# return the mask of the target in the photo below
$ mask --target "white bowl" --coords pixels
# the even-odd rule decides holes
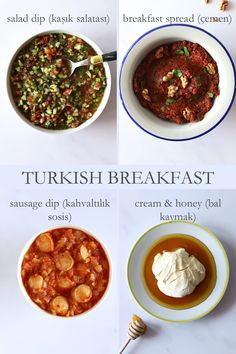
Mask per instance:
[[[134,297],[140,306],[150,314],[162,320],[173,322],[186,322],[195,320],[204,316],[214,309],[220,301],[226,290],[229,278],[229,265],[227,256],[223,247],[215,235],[205,228],[199,225],[186,222],[169,222],[157,225],[149,230],[137,241],[132,250],[129,258],[127,270],[128,281],[130,289]],[[213,255],[216,265],[217,277],[215,286],[208,298],[201,303],[191,308],[178,310],[167,308],[156,303],[150,296],[146,290],[144,285],[142,276],[144,259],[151,247],[157,240],[166,235],[175,234],[187,234],[196,238],[205,244]]]
[[[226,116],[233,102],[235,94],[235,70],[233,62],[228,52],[221,42],[211,34],[200,28],[193,26],[192,25],[167,25],[153,29],[140,37],[130,48],[123,61],[120,77],[120,93],[123,104],[126,111],[132,120],[142,129],[149,134],[162,139],[175,141],[193,139],[203,135],[209,132],[217,126]],[[153,49],[163,44],[174,42],[181,40],[185,40],[197,43],[204,47],[217,63],[218,67],[220,80],[219,84],[220,94],[215,100],[212,108],[205,116],[203,120],[199,122],[178,125],[158,118],[150,111],[141,106],[133,90],[133,76],[137,67],[144,57]]]
[[[51,317],[63,319],[69,319],[81,317],[94,310],[97,306],[101,304],[107,295],[111,284],[112,278],[112,268],[111,259],[107,250],[103,243],[96,237],[88,231],[82,228],[74,226],[68,225],[61,225],[59,226],[51,227],[43,230],[34,235],[25,245],[22,250],[19,257],[17,268],[17,275],[19,286],[23,295],[27,302],[31,304],[33,308]],[[99,301],[90,309],[78,315],[66,317],[64,316],[57,316],[50,313],[44,310],[37,305],[30,297],[27,292],[23,283],[21,274],[22,264],[25,255],[36,238],[42,233],[62,228],[69,228],[78,230],[82,231],[91,236],[100,243],[105,253],[108,260],[109,266],[109,279],[107,287],[103,295]]]
[[[103,97],[98,108],[92,117],[85,122],[80,125],[76,128],[62,129],[64,130],[58,129],[48,129],[35,125],[29,121],[17,107],[15,103],[13,98],[12,93],[10,82],[10,76],[13,64],[16,58],[20,51],[36,37],[43,35],[46,35],[52,33],[63,33],[76,36],[82,39],[87,43],[94,49],[97,54],[103,54],[102,50],[90,39],[83,35],[76,33],[67,31],[59,30],[52,30],[50,31],[42,32],[35,35],[29,39],[24,42],[18,49],[13,56],[9,65],[7,75],[7,89],[9,98],[12,106],[15,111],[22,120],[23,122],[39,131],[46,133],[53,134],[58,134],[63,135],[73,133],[81,130],[87,127],[93,123],[100,116],[104,109],[108,101],[110,95],[111,89],[111,74],[110,69],[108,63],[103,63],[105,71],[107,81],[107,85],[105,89]]]

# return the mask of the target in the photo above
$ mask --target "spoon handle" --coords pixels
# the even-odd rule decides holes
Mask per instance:
[[[112,51],[114,52],[107,53],[102,55],[103,61],[106,62],[111,61],[115,61],[117,58],[117,51]]]

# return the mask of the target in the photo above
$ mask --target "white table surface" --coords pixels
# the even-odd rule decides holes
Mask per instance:
[[[62,136],[52,136],[36,131],[21,121],[11,106],[6,89],[6,78],[8,66],[12,56],[21,44],[26,40],[36,34],[51,29],[63,29],[83,34],[93,40],[105,53],[116,49],[116,24],[115,3],[108,0],[98,1],[79,1],[73,0],[59,1],[53,0],[36,2],[29,0],[1,0],[0,29],[1,48],[0,65],[0,77],[1,107],[0,116],[1,120],[0,143],[0,163],[10,164],[53,163],[58,164],[62,163],[109,164],[116,163],[116,63],[110,63],[112,75],[112,92],[108,103],[102,115],[89,127],[79,132]],[[110,21],[108,25],[101,23],[82,23],[43,25],[28,23],[7,23],[6,18],[18,14],[25,15],[26,13],[30,15],[37,14],[47,17],[52,13],[58,16],[66,16],[69,12],[73,17],[81,16],[86,13],[91,16],[99,16],[110,15]]]
[[[120,206],[121,210],[120,221],[120,232],[119,254],[123,254],[119,264],[119,297],[122,301],[119,308],[120,320],[120,345],[125,340],[127,327],[131,317],[135,313],[141,317],[148,324],[148,330],[145,336],[129,345],[126,354],[152,354],[156,353],[185,354],[206,354],[210,353],[219,354],[234,354],[236,346],[235,328],[236,308],[235,256],[236,252],[235,222],[235,201],[236,191],[190,191],[186,192],[182,191],[137,191],[123,192],[120,197]],[[219,238],[228,254],[231,274],[228,288],[225,295],[218,306],[207,316],[199,320],[188,323],[169,323],[158,320],[147,313],[137,304],[129,290],[125,276],[128,256],[134,244],[143,233],[160,222],[159,218],[160,212],[176,214],[194,211],[190,208],[178,209],[174,208],[170,210],[154,208],[134,208],[134,201],[163,201],[177,198],[183,201],[203,201],[209,198],[217,199],[222,198],[222,208],[216,209],[195,211],[197,216],[197,222],[210,230]]]
[[[236,148],[236,141],[235,137],[236,125],[236,108],[235,103],[227,117],[218,127],[208,134],[200,138],[186,142],[175,142],[163,141],[157,138],[151,136],[140,129],[128,116],[120,101],[119,108],[119,160],[121,164],[192,164],[197,163],[210,164],[236,163],[236,155],[234,152]],[[120,21],[124,13],[128,16],[140,16],[142,13],[146,15],[151,14],[154,16],[191,16],[194,12],[196,19],[199,14],[213,16],[225,15],[225,13],[217,10],[218,0],[210,1],[207,6],[203,0],[163,0],[145,0],[145,2],[136,2],[135,4],[131,1],[120,0]],[[230,25],[222,23],[210,23],[201,27],[216,36],[226,46],[235,61],[236,55],[236,41],[232,40],[232,35],[236,30],[236,8],[235,3],[231,1],[230,11],[225,12],[233,17],[233,21]],[[164,24],[152,23],[125,23],[121,22],[119,36],[119,53],[122,60],[132,44],[143,34],[149,30]],[[200,27],[201,26],[196,23],[189,23]]]
[[[1,317],[0,324],[1,328],[0,335],[0,354],[48,354],[83,353],[92,354],[117,353],[118,335],[118,315],[116,269],[117,236],[116,217],[116,193],[111,191],[97,192],[85,192],[80,190],[72,191],[51,191],[39,192],[31,191],[30,195],[23,189],[10,192],[1,190],[0,209],[4,221],[1,225],[0,247],[1,251],[0,268],[0,309]],[[114,274],[110,288],[104,300],[93,310],[86,314],[71,318],[60,318],[48,315],[42,311],[36,309],[28,303],[22,294],[17,281],[17,264],[20,253],[26,242],[37,233],[48,227],[66,224],[62,222],[47,222],[47,214],[62,214],[62,209],[55,212],[47,208],[37,211],[29,210],[24,208],[20,209],[10,208],[8,203],[12,200],[40,200],[44,202],[50,198],[61,201],[65,198],[75,199],[76,197],[80,200],[85,201],[92,198],[97,199],[107,197],[111,203],[111,207],[106,209],[92,208],[83,208],[71,210],[73,219],[71,225],[81,227],[89,231],[102,241],[105,245],[112,260],[112,270]]]

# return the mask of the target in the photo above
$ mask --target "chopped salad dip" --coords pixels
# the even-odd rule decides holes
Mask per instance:
[[[69,69],[63,58],[69,59],[75,62],[80,61],[97,54],[93,48],[81,38],[63,33],[50,33],[52,34],[41,35],[36,37],[19,52],[16,56],[12,66],[10,77],[12,96],[17,107],[28,120],[34,124],[43,128],[59,130],[77,127],[92,117],[100,105],[107,84],[105,70],[103,64],[92,65],[77,68],[73,75],[69,77]]]
[[[163,45],[152,50],[143,60],[136,69],[133,79],[133,89],[141,105],[154,113],[159,118],[173,122],[177,124],[182,124],[201,121],[207,112],[212,108],[215,99],[219,94],[219,76],[217,64],[208,52],[203,47],[198,44],[187,41],[180,41]]]

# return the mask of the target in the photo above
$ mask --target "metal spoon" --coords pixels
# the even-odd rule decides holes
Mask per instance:
[[[117,60],[117,52],[115,51],[101,55],[98,55],[92,56],[86,59],[79,62],[74,62],[69,59],[65,58],[62,59],[64,63],[65,63],[69,70],[68,75],[68,77],[72,76],[72,75],[76,69],[77,68],[83,66],[87,66],[91,64],[94,65],[105,62]]]

